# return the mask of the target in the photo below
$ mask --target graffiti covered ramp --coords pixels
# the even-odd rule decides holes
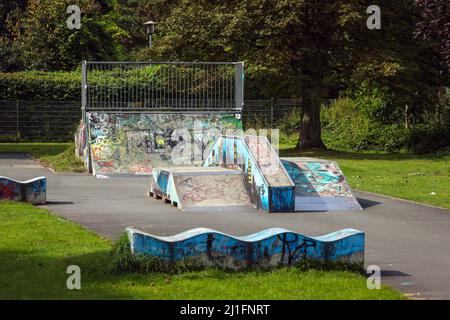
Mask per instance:
[[[282,162],[288,173],[295,184],[295,211],[335,211],[362,210],[362,208],[353,194],[341,170],[336,162],[320,159],[301,157],[296,158],[282,158]]]
[[[238,170],[234,170],[222,168],[182,167],[163,168],[154,168],[151,180],[150,191],[150,195],[164,200],[171,203],[184,211],[228,210],[232,210],[241,207],[251,206],[250,199],[244,184],[242,173]]]
[[[76,137],[76,155],[84,161],[86,168],[91,168],[94,175],[98,177],[141,175],[152,175],[152,167],[173,166],[172,153],[174,149],[183,147],[182,141],[192,141],[195,150],[201,154],[215,140],[206,133],[210,131],[219,132],[230,130],[237,130],[242,128],[241,120],[236,118],[235,113],[210,113],[144,112],[135,113],[117,112],[108,112],[86,112],[87,124],[82,123]],[[199,166],[203,163],[203,159],[192,164]],[[191,159],[186,159],[189,163]]]
[[[221,136],[217,139],[203,165],[205,168],[217,167],[237,169],[242,172],[246,189],[250,197],[251,202],[254,207],[265,212],[290,212],[294,211],[294,185],[273,148],[267,138],[260,136],[250,136]]]
[[[126,228],[130,241],[132,252],[158,257],[163,261],[177,262],[176,261],[192,259],[205,266],[214,266],[234,270],[240,270],[248,268],[266,269],[277,266],[292,266],[299,261],[304,260],[331,262],[339,262],[351,265],[356,265],[361,269],[364,264],[364,257],[365,237],[364,232],[352,229],[344,229],[319,237],[311,237],[282,228],[274,228],[263,230],[259,232],[245,236],[233,236],[212,229],[202,228],[195,228],[172,236],[164,237],[152,235],[132,228]]]

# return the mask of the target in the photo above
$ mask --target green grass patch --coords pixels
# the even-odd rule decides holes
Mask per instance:
[[[346,271],[329,271],[313,270],[303,271],[297,268],[286,268],[263,272],[227,272],[215,269],[185,272],[175,274],[152,272],[145,274],[138,273],[122,274],[112,273],[110,269],[112,249],[111,242],[73,223],[55,216],[46,210],[34,207],[28,204],[0,202],[0,299],[405,299],[402,294],[386,286],[379,290],[367,290],[365,277],[357,273]],[[81,290],[67,290],[66,285],[67,276],[66,270],[69,265],[78,265],[81,269]]]
[[[395,197],[442,207],[450,209],[450,152],[444,152],[428,155],[416,155],[409,153],[363,152],[345,152],[330,150],[322,151],[300,152],[295,149],[295,140],[280,142],[280,156],[289,157],[311,157],[328,159],[337,161],[351,187],[355,189],[377,193]]]
[[[2,143],[0,146],[0,152],[11,152],[28,153],[45,165],[50,167],[59,172],[83,172],[85,171],[83,162],[75,157],[74,143]]]

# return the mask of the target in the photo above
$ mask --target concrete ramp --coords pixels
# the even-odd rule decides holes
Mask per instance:
[[[335,211],[362,210],[362,208],[353,194],[341,170],[336,162],[320,159],[300,157],[298,158],[283,158],[282,162],[288,173],[295,184],[295,211]]]
[[[219,136],[216,140],[210,152],[203,165],[205,167],[211,168],[218,167],[236,169],[242,173],[244,179],[244,183],[252,205],[257,209],[267,212],[290,212],[294,211],[294,185],[273,148],[267,138],[260,136]]]
[[[258,166],[261,170],[266,179],[268,184],[273,187],[287,186],[291,186],[292,182],[274,150],[271,145],[267,138],[262,136],[245,136],[244,140],[249,150],[252,154],[256,161]]]
[[[150,195],[163,200],[185,211],[222,210],[232,210],[241,207],[246,207],[251,205],[249,196],[245,187],[242,174],[239,170],[234,170],[222,168],[176,167],[171,168],[154,168],[150,188]]]

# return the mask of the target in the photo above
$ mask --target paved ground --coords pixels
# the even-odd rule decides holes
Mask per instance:
[[[127,225],[158,235],[168,235],[180,232],[193,227],[207,227],[237,235],[243,235],[271,227],[282,227],[313,236],[322,235],[343,228],[355,228],[366,232],[366,265],[379,265],[382,269],[382,282],[390,285],[417,298],[450,299],[450,217],[450,211],[416,204],[361,192],[356,192],[358,199],[365,210],[353,212],[306,212],[265,214],[252,209],[234,212],[185,213],[161,201],[145,197],[148,181],[146,177],[99,179],[87,175],[55,173],[33,161],[23,154],[0,154],[0,175],[25,180],[42,174],[48,178],[47,207],[57,214],[83,225],[89,229],[110,238],[116,239]]]

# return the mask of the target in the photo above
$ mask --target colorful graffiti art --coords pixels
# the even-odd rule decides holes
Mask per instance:
[[[77,131],[74,138],[75,142],[75,156],[81,160],[84,164],[86,170],[90,171],[90,159],[89,146],[87,142],[88,129],[86,125],[84,124],[83,120],[80,120],[80,123]]]
[[[142,174],[151,174],[153,167],[163,165],[174,165],[171,156],[173,149],[189,140],[195,150],[200,150],[200,158],[191,155],[187,160],[193,165],[200,165],[203,161],[202,155],[210,146],[214,140],[214,135],[202,133],[214,131],[220,133],[230,130],[238,130],[242,128],[241,121],[236,118],[234,114],[205,114],[173,113],[140,113],[136,114],[122,113],[91,112],[87,114],[89,125],[89,141],[93,171],[94,175],[103,174],[125,173]],[[188,137],[183,136],[187,131]]]
[[[238,137],[228,137],[220,136],[216,141],[209,155],[204,162],[204,167],[212,167],[216,166],[235,169],[239,169],[244,176],[244,182],[252,203],[255,208],[260,209],[266,212],[287,212],[294,211],[294,185],[287,173],[284,169],[279,159],[274,153],[268,140],[263,137],[244,136]]]
[[[249,197],[242,179],[242,174],[240,171],[221,168],[176,167],[171,168],[153,168],[153,175],[151,179],[150,194],[158,198],[163,198],[185,211],[200,211],[206,209],[212,209],[219,208],[222,210],[229,210],[241,206],[250,206],[250,202]]]
[[[351,191],[342,172],[336,162],[318,159],[313,159],[307,158],[301,159],[297,158],[296,160],[284,161],[282,162],[296,185],[296,195],[303,196],[320,196],[324,197],[329,196],[352,196]]]
[[[309,158],[286,158],[281,161],[295,184],[296,207],[296,211],[305,211],[354,210],[362,210],[362,208],[353,194],[342,172],[336,162],[326,160]]]
[[[281,228],[267,229],[250,235],[239,237],[233,236],[210,229],[202,228],[192,229],[176,235],[167,237],[160,237],[142,232],[131,228],[126,228],[133,253],[145,254],[158,257],[163,261],[171,262],[187,260],[195,260],[197,264],[208,266],[214,266],[232,270],[255,269],[265,269],[277,266],[291,266],[302,260],[329,262],[339,262],[358,266],[362,268],[364,264],[364,255],[365,237],[364,232],[352,229],[341,230],[319,237],[310,237]]]
[[[28,202],[34,204],[46,204],[46,187],[47,185],[45,177],[38,177],[25,181],[19,181],[6,177],[0,176],[0,199],[4,200]]]

